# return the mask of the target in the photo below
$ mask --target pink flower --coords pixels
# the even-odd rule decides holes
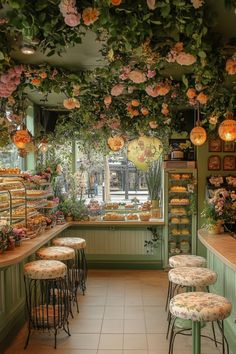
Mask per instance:
[[[118,96],[122,94],[124,90],[124,85],[122,84],[118,84],[114,86],[113,87],[111,91],[111,95],[114,96]]]
[[[76,13],[77,11],[76,6],[75,8],[76,4],[76,0],[61,0],[59,6],[60,11],[64,17],[68,14],[72,13]]]
[[[157,97],[158,95],[158,94],[155,89],[154,87],[149,85],[150,86],[147,86],[145,90],[148,95],[152,97]]]
[[[126,67],[122,67],[120,76],[119,77],[120,79],[124,81],[124,80],[128,79],[129,76],[128,76],[131,70],[129,66],[124,66]]]
[[[6,74],[2,74],[0,78],[1,82],[6,83],[12,78],[8,75],[10,74],[4,73]]]
[[[64,17],[65,22],[68,26],[73,27],[77,26],[80,22],[81,18],[81,15],[79,14],[69,14]]]
[[[94,130],[95,129],[100,129],[104,126],[105,122],[103,120],[101,120],[97,122],[93,125]]]
[[[142,72],[138,70],[134,70],[130,72],[128,76],[131,81],[138,84],[141,83],[145,82],[147,78],[146,79],[146,75]]]
[[[21,75],[24,69],[23,65],[16,65],[18,66],[14,66],[13,68],[15,72],[17,75]]]
[[[150,70],[149,68],[147,75],[148,78],[152,78],[156,76],[156,71],[154,70]]]
[[[114,118],[112,119],[107,123],[110,128],[113,129],[119,129],[120,127],[120,121],[118,119]]]
[[[196,61],[196,57],[191,54],[183,52],[181,52],[177,55],[176,60],[176,62],[181,65],[188,65],[186,66],[194,64]]]
[[[150,10],[154,10],[155,8],[156,0],[147,0],[147,5]]]

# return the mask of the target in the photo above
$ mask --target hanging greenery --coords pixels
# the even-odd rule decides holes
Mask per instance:
[[[0,53],[0,86],[1,110],[4,114],[8,110],[19,115],[19,102],[25,89],[35,90],[45,95],[51,92],[62,93],[66,96],[63,104],[70,114],[62,116],[58,122],[56,136],[57,140],[62,135],[64,139],[73,137],[89,141],[94,148],[108,149],[108,138],[121,135],[125,142],[144,134],[164,139],[174,130],[184,130],[175,115],[180,107],[193,108],[200,104],[204,127],[209,131],[216,131],[227,110],[232,110],[236,103],[235,83],[223,84],[236,74],[236,56],[225,57],[222,50],[223,44],[213,32],[213,25],[208,15],[209,10],[203,0],[136,0],[79,0],[36,0],[33,7],[30,0],[2,0],[3,11],[0,15],[0,38],[2,45]],[[88,29],[93,31],[101,41],[104,60],[104,67],[84,72],[71,72],[62,68],[45,65],[38,66],[17,64],[10,56],[11,51],[9,38],[19,38],[27,43],[35,45],[49,56],[55,53],[59,53],[68,47],[80,43]]]

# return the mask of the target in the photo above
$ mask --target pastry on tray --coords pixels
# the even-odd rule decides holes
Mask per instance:
[[[136,214],[128,214],[127,216],[127,220],[132,220],[136,221],[139,220],[138,215]]]

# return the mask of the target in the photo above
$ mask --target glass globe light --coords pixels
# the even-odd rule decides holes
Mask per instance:
[[[236,140],[236,121],[232,119],[225,119],[220,125],[218,131],[218,133],[221,139],[225,141],[230,142]]]
[[[190,139],[193,144],[197,146],[200,146],[204,144],[207,138],[206,130],[203,127],[197,126],[193,128],[190,133]]]
[[[49,141],[45,138],[41,138],[43,139],[41,140],[38,146],[38,148],[42,153],[46,153],[49,147],[48,142]]]

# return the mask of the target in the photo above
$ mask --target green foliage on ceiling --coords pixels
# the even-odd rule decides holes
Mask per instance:
[[[225,57],[222,43],[213,31],[213,24],[209,17],[210,12],[203,0],[96,0],[92,1],[86,0],[36,0],[33,7],[31,0],[3,0],[5,16],[0,17],[0,38],[2,45],[0,53],[0,85],[1,109],[3,113],[8,109],[17,114],[22,91],[28,88],[35,90],[46,95],[51,92],[63,93],[68,97],[63,104],[71,114],[60,117],[57,128],[57,139],[71,137],[90,140],[92,147],[103,146],[109,135],[122,135],[126,141],[144,134],[165,138],[173,130],[184,129],[176,118],[179,106],[195,109],[200,106],[204,126],[210,131],[214,131],[222,120],[225,112],[234,108],[236,99],[234,83],[228,89],[224,82],[236,73],[236,57]],[[30,45],[35,45],[49,56],[55,53],[60,53],[70,46],[80,43],[88,29],[94,31],[103,44],[102,52],[106,60],[106,66],[89,71],[73,73],[58,67],[25,65],[21,67],[11,58],[11,50],[9,38],[18,38]],[[168,74],[174,67],[177,72],[181,70],[185,73],[179,81]]]

